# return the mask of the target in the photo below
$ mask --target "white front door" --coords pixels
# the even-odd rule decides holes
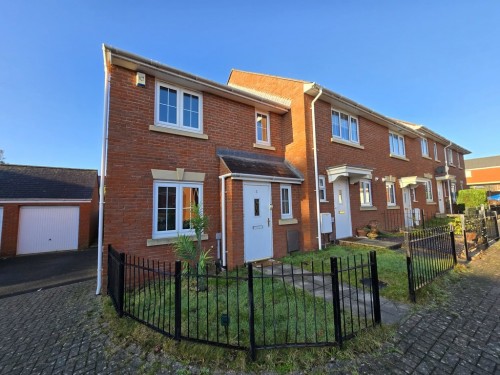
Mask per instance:
[[[271,196],[271,185],[264,183],[243,183],[243,205],[244,227],[244,258],[245,262],[271,258],[273,254],[272,239],[272,219]]]
[[[437,186],[438,200],[439,212],[441,213],[445,213],[445,204],[444,200],[443,183],[442,181],[437,181]]]
[[[3,207],[0,207],[0,250],[1,248],[2,231],[3,221]]]
[[[20,207],[19,218],[18,241],[17,254],[29,254],[63,250],[78,250],[79,221],[79,206],[40,206],[26,207]]]
[[[413,218],[412,205],[411,192],[410,188],[407,188],[407,187],[402,189],[403,197],[403,201],[404,221],[405,227],[409,228],[413,226]]]
[[[335,222],[336,234],[336,238],[339,239],[353,236],[352,235],[352,225],[351,218],[350,207],[349,184],[347,178],[341,177],[334,181],[333,185],[334,195]]]

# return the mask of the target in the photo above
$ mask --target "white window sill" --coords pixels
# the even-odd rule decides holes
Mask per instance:
[[[327,200],[320,200],[320,203],[329,203],[329,201]]]
[[[155,131],[157,132],[170,134],[188,137],[206,140],[207,138],[208,140],[208,135],[202,133],[198,133],[184,130],[171,128],[164,126],[150,125],[149,128],[150,131]]]
[[[287,225],[296,224],[298,223],[298,219],[294,218],[289,218],[291,219],[280,219],[279,221],[279,225]]]
[[[255,143],[254,142],[253,147],[256,148],[262,149],[275,151],[277,149],[273,146],[261,144]]]
[[[442,163],[441,162],[440,160],[436,160],[436,159],[434,160],[438,163]]]
[[[392,206],[387,206],[387,209],[390,210],[399,210],[400,208],[400,206],[396,205]]]
[[[426,201],[426,204],[429,205],[436,205],[437,203],[433,201]]]
[[[148,239],[147,242],[147,247],[154,246],[173,244],[177,241],[177,236],[173,237],[169,237],[153,239]],[[208,234],[202,234],[202,240],[208,240]],[[191,240],[196,241],[196,236],[194,235],[190,235],[192,236],[188,236]]]
[[[389,157],[405,161],[409,161],[409,159],[404,156],[394,154],[390,153]]]
[[[430,156],[426,155],[422,155],[423,158],[427,159],[432,160],[432,158]]]
[[[373,211],[377,210],[377,207],[373,206],[361,206],[360,209],[360,211]]]
[[[344,140],[339,138],[333,137],[332,136],[331,141],[332,143],[336,143],[341,144],[355,148],[362,149],[364,149],[364,146],[360,145],[360,144]]]

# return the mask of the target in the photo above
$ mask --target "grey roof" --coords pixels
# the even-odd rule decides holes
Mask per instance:
[[[486,168],[491,167],[499,167],[500,165],[500,155],[496,155],[498,156],[494,156],[478,158],[468,159],[464,160],[466,170],[467,169]]]
[[[97,182],[97,170],[75,169],[16,165],[6,165],[0,165],[0,199],[14,200],[33,199],[53,199],[76,200],[87,200],[92,198],[93,190]]]
[[[294,169],[291,165],[286,162],[284,158],[257,154],[247,152],[228,150],[218,150],[217,154],[223,161],[227,167],[231,172],[236,174],[255,175],[275,177],[297,179],[303,179],[299,172]]]

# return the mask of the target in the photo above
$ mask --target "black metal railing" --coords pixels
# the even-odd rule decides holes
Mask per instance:
[[[409,230],[415,228],[425,228],[427,219],[425,210],[421,209],[397,209],[393,210],[387,210],[383,212],[384,218],[385,230],[393,232],[397,232],[401,230]]]
[[[472,216],[470,215],[464,217],[462,223],[464,247],[466,258],[467,260],[471,260],[474,252],[479,252],[482,250],[487,248],[491,242],[496,241],[500,238],[499,232],[498,219],[495,212],[486,212],[485,215],[480,214]]]
[[[125,254],[118,252],[110,246],[108,246],[108,271],[107,286],[108,294],[110,297],[116,310],[120,317],[123,315],[123,311],[124,283],[124,274]]]
[[[407,262],[408,281],[410,298],[413,302],[416,302],[416,291],[421,288],[430,283],[440,275],[454,268],[457,263],[457,257],[455,247],[454,233],[449,225],[442,226],[405,232],[405,241],[407,248],[407,252],[406,256]]]
[[[155,260],[149,260],[126,254],[115,256],[117,252],[110,248],[115,260],[108,263],[108,275],[122,275],[121,281],[108,282],[108,294],[123,304],[115,304],[118,312],[130,317],[171,338],[249,351],[254,360],[258,350],[289,347],[341,345],[361,331],[381,323],[381,318],[376,253],[342,259],[333,257],[327,262],[313,262],[296,265],[283,264],[264,266],[248,265],[230,272],[226,270],[219,273],[207,268],[202,273],[195,268],[183,270],[178,260],[173,267],[169,264]]]

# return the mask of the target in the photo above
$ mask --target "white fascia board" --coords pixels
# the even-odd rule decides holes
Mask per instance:
[[[228,175],[228,176],[235,180],[249,181],[266,182],[288,183],[289,184],[301,184],[303,181],[303,179],[295,178],[278,177],[261,175],[243,174],[232,173]]]

